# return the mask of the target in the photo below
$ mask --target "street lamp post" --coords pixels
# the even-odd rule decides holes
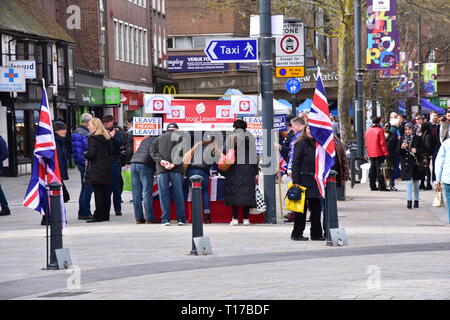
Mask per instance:
[[[355,40],[355,95],[356,127],[355,125],[357,138],[358,155],[359,159],[364,157],[364,134],[363,111],[363,73],[361,51],[362,46],[361,13],[361,0],[354,0],[354,12]]]
[[[274,157],[273,138],[272,134],[273,128],[273,81],[272,77],[273,73],[272,50],[271,15],[271,0],[260,0],[260,60],[261,80],[262,122],[264,134],[263,151],[263,162],[262,169],[264,176],[264,197],[267,207],[265,216],[266,222],[276,224],[277,220],[276,218],[275,187],[275,174],[272,169],[275,164]]]
[[[420,115],[422,113],[421,98],[421,89],[422,91],[421,85],[422,87],[421,80],[421,65],[422,59],[421,55],[422,45],[422,39],[421,35],[422,31],[422,16],[420,11],[418,14],[418,66],[417,87],[417,97],[418,111]]]

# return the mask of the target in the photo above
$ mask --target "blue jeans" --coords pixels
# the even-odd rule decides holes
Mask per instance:
[[[200,169],[196,168],[189,168],[187,172],[187,175],[189,178],[194,175],[199,175],[203,177],[201,184],[202,188],[203,209],[204,214],[210,214],[210,206],[209,191],[208,193],[209,187],[209,175],[204,171]]]
[[[443,183],[444,186],[443,191],[444,191],[447,202],[447,206],[449,219],[449,224],[450,222],[450,184]]]
[[[122,191],[121,182],[121,166],[118,162],[111,160],[112,174],[112,184],[107,186],[107,195],[110,200],[112,194],[113,198],[113,203],[115,212],[121,212],[121,201],[122,203],[121,195]]]
[[[79,199],[79,205],[78,216],[89,216],[91,215],[90,206],[91,196],[93,192],[93,190],[92,186],[88,185],[86,185],[83,181],[85,173],[85,165],[83,165],[77,164],[77,167],[80,172],[81,178],[81,189]]]
[[[154,215],[152,205],[153,201],[153,197],[152,193],[154,178],[154,173],[153,169],[143,164],[137,163],[131,163],[131,175],[132,189],[133,203],[135,215],[136,220],[140,219],[144,219],[142,202],[144,202],[144,207],[146,215],[146,220],[154,220]]]
[[[185,222],[186,220],[184,203],[183,180],[183,174],[176,172],[170,172],[166,173],[161,173],[157,175],[158,186],[159,190],[160,204],[162,212],[162,224],[170,221],[170,195],[169,180],[172,184],[173,197],[175,202],[176,208],[176,213],[178,221]]]
[[[410,181],[406,181],[406,187],[407,199],[408,201],[412,201],[412,194],[414,190],[414,200],[419,201],[419,190],[420,192],[419,186],[420,180],[408,180]]]

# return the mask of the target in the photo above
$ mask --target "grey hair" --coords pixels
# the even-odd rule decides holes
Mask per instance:
[[[83,113],[81,116],[81,123],[87,123],[94,117],[89,113]]]

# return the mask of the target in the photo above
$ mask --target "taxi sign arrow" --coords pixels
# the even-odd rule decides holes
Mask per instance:
[[[205,52],[211,62],[216,63],[239,62],[258,62],[258,49],[257,40],[249,38],[238,39],[234,39],[211,40],[208,43],[206,47]]]

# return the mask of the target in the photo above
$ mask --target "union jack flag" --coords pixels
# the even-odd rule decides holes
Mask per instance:
[[[316,141],[316,149],[315,166],[316,170],[315,178],[322,197],[324,197],[326,183],[329,173],[335,162],[335,147],[332,127],[327,100],[321,77],[320,71],[319,69],[317,82],[311,108],[308,118],[308,123],[311,134]]]
[[[288,167],[288,163],[286,162],[282,156],[280,156],[279,168],[280,170],[280,176],[284,176],[282,175],[287,174]]]
[[[23,206],[36,210],[42,215],[50,214],[49,199],[49,195],[46,188],[48,184],[53,183],[63,184],[60,173],[55,141],[53,130],[51,122],[51,117],[45,84],[43,84],[42,97],[39,119],[39,124],[37,128],[36,135],[32,172],[29,185],[23,202]],[[62,221],[65,221],[65,212],[63,200],[61,196]]]

